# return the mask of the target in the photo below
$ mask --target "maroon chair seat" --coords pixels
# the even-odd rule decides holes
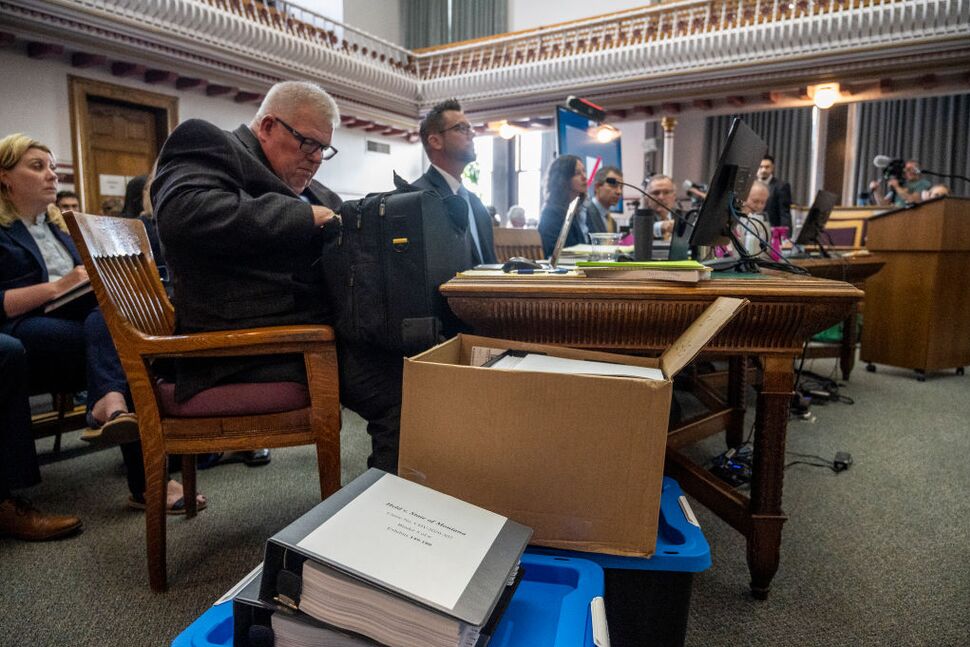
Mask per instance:
[[[158,404],[164,417],[191,418],[214,417],[230,417],[279,413],[303,409],[310,405],[309,393],[306,385],[294,382],[240,383],[220,385],[202,391],[185,401],[180,403],[175,400],[175,383],[159,380],[154,384]]]

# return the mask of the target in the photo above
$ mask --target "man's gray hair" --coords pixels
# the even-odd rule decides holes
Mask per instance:
[[[658,173],[650,176],[647,181],[646,188],[645,190],[649,191],[651,186],[656,182],[661,180],[665,180],[669,181],[673,184],[672,178],[666,175]]]
[[[752,184],[752,189],[756,186],[760,186],[762,188],[770,195],[770,185],[764,181],[759,179],[755,179]]]
[[[319,86],[311,82],[297,81],[285,81],[273,85],[264,98],[256,115],[253,120],[254,124],[259,122],[267,114],[279,115],[283,117],[289,117],[301,109],[310,109],[328,120],[335,129],[340,121],[339,110],[333,98]]]

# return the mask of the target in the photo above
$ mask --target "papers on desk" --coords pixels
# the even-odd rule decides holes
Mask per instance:
[[[575,257],[582,257],[584,260],[594,253],[594,246],[590,244],[578,244],[567,247],[563,247],[562,256]],[[596,251],[613,250],[621,254],[630,255],[634,254],[634,245],[601,245],[596,247]]]
[[[465,280],[469,279],[474,280],[521,280],[525,281],[534,280],[556,280],[562,278],[582,278],[584,275],[572,268],[568,269],[562,268],[558,270],[537,270],[533,272],[522,271],[521,273],[508,273],[501,270],[480,270],[474,269],[461,272],[456,275],[456,278]]]
[[[666,380],[661,370],[657,368],[644,367],[586,360],[577,360],[532,353],[524,353],[509,351],[485,364],[486,367],[520,371],[589,375],[619,377],[629,377],[661,381]]]

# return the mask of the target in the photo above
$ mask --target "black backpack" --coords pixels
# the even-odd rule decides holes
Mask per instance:
[[[440,197],[436,192],[422,190],[406,182],[394,173],[395,191],[371,194],[361,199],[344,202],[339,211],[342,221],[341,234],[325,243],[321,260],[331,303],[334,309],[336,330],[339,339],[375,346],[407,355],[424,350],[461,330],[461,324],[448,307],[438,288],[458,272],[472,266],[471,242],[467,233],[467,203],[459,196]]]

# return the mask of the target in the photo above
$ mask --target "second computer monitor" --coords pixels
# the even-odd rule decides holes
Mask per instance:
[[[828,220],[832,210],[838,201],[838,197],[834,194],[820,189],[817,194],[799,232],[793,241],[800,246],[815,244],[820,244],[819,238]]]

